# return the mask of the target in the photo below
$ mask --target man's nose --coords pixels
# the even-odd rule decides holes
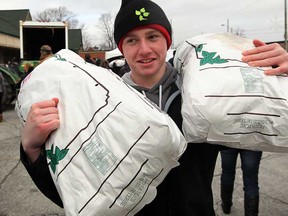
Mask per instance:
[[[151,47],[149,42],[146,40],[141,40],[140,43],[140,47],[139,45],[140,52],[145,53],[146,52],[150,52],[151,51]]]

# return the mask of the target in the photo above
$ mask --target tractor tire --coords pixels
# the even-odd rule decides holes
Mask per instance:
[[[2,101],[1,100],[2,104],[3,111],[13,102],[16,97],[15,93],[12,86],[4,79],[5,87],[5,91],[3,92]]]

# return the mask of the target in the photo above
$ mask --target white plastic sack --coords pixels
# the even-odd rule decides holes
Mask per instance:
[[[51,136],[45,144],[51,174],[63,202],[66,215],[100,216],[133,215],[145,205],[153,200],[156,194],[156,188],[172,168],[178,165],[177,161],[186,148],[186,142],[183,136],[171,118],[160,110],[146,98],[125,83],[120,78],[110,71],[85,62],[76,54],[68,50],[61,50],[56,55],[35,68],[33,72],[23,81],[16,106],[16,110],[20,119],[24,122],[31,105],[36,102],[58,97],[60,101],[58,105],[61,125]]]
[[[188,142],[204,142],[222,144],[231,147],[245,149],[279,152],[288,152],[288,105],[287,101],[288,95],[288,78],[281,76],[267,76],[263,74],[264,68],[254,68],[241,61],[243,51],[254,47],[252,40],[230,34],[215,33],[197,36],[189,39],[178,47],[174,63],[181,75],[182,83],[182,94],[183,104],[182,108],[183,122],[183,132]]]

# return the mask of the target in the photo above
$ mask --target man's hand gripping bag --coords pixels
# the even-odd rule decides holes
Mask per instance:
[[[217,144],[222,144],[231,147],[245,149],[278,152],[288,152],[288,105],[287,101],[288,95],[288,77],[282,76],[268,76],[264,74],[265,68],[259,68],[251,67],[247,64],[241,61],[243,50],[252,49],[254,46],[251,40],[238,36],[230,34],[216,34],[207,34],[194,37],[181,44],[178,48],[175,57],[174,64],[180,73],[182,88],[181,90],[183,102],[182,108],[183,122],[183,131],[187,142],[205,142]]]
[[[100,216],[133,215],[145,205],[153,200],[156,194],[156,186],[160,184],[171,169],[178,165],[177,161],[186,148],[186,141],[171,118],[160,110],[146,98],[131,87],[123,82],[121,78],[117,76],[110,71],[85,62],[80,56],[68,50],[62,50],[36,68],[22,83],[16,106],[17,113],[24,125],[30,107],[33,103],[58,97],[59,101],[60,128],[53,132],[45,144],[46,154],[52,177],[63,202],[66,215],[95,215]]]

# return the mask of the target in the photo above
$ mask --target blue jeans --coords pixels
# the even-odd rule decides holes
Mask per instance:
[[[221,151],[222,166],[221,183],[223,186],[232,187],[234,186],[236,164],[237,160],[238,154],[240,154],[241,162],[241,167],[243,175],[243,182],[244,186],[243,189],[246,197],[250,198],[254,198],[259,197],[258,176],[259,167],[262,155],[262,151],[254,151],[230,148]]]

